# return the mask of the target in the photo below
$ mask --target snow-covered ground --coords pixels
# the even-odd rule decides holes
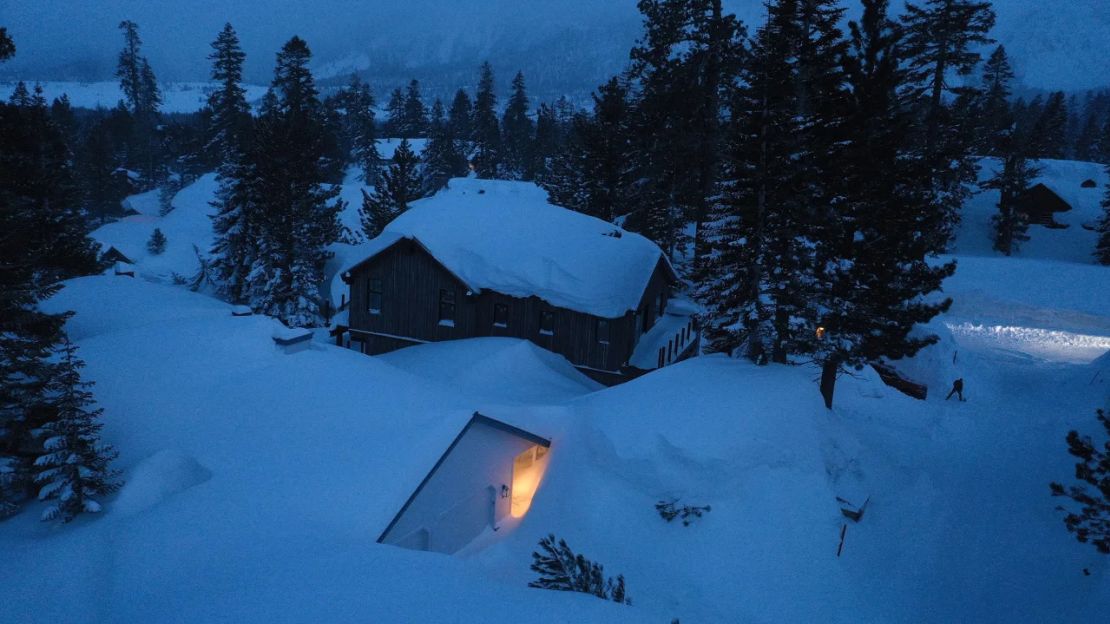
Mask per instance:
[[[104,412],[104,439],[117,447],[127,486],[105,502],[105,513],[61,527],[39,524],[36,504],[0,526],[0,552],[20,565],[0,565],[0,605],[12,622],[418,622],[550,621],[601,622],[1027,622],[1099,621],[1110,607],[1110,562],[1066,533],[1047,484],[1075,473],[1063,439],[1069,429],[1095,430],[1094,408],[1110,404],[1110,271],[1071,254],[1073,242],[1044,239],[1037,252],[1004,259],[971,241],[968,218],[955,256],[960,268],[944,286],[955,305],[931,325],[942,340],[898,368],[930,388],[928,401],[915,401],[885,386],[869,368],[839,381],[834,411],[824,410],[811,368],[760,367],[718,356],[700,356],[607,390],[581,375],[562,359],[521,340],[487,339],[424,345],[373,358],[320,342],[297,354],[286,354],[271,341],[278,322],[262,317],[234,317],[228,304],[169,284],[168,275],[188,269],[193,245],[206,243],[209,177],[180,192],[166,218],[146,208],[150,198],[131,198],[138,213],[96,234],[137,250],[139,278],[103,276],[72,280],[46,307],[77,312],[68,324]],[[475,410],[519,423],[552,440],[550,465],[527,515],[452,557],[376,544],[379,533]],[[627,579],[630,608],[587,596],[527,588],[531,552],[548,532]],[[712,509],[689,527],[663,521],[653,505],[669,499]],[[156,225],[168,235],[167,253],[157,258],[145,256],[145,242]],[[836,496],[868,507],[858,525],[843,518]],[[956,377],[965,379],[967,402],[943,400]],[[358,254],[359,247],[338,246],[334,266]],[[350,179],[343,196],[361,194]],[[1075,227],[1046,234],[1075,235]]]

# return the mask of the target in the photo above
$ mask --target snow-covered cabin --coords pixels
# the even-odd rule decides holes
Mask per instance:
[[[418,343],[488,336],[523,338],[565,357],[574,366],[602,383],[618,383],[639,373],[683,359],[696,350],[697,334],[689,309],[670,309],[671,292],[678,279],[665,254],[652,241],[601,220],[549,204],[544,190],[530,183],[453,178],[447,190],[420,202],[389,224],[381,235],[365,245],[337,275],[350,287],[348,325],[350,337],[367,354],[378,354]]]
[[[464,547],[488,529],[497,530],[505,519],[523,517],[528,510],[547,465],[550,441],[524,430],[475,412],[378,538],[378,542],[407,548],[452,554]]]
[[[1060,212],[1066,212],[1072,210],[1071,204],[1063,199],[1060,193],[1053,189],[1050,185],[1040,181],[1026,190],[1018,200],[1018,211],[1025,215],[1029,223],[1056,229],[1068,227],[1056,221],[1054,214]]]

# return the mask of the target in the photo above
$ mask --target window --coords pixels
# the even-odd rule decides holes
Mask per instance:
[[[508,327],[509,307],[507,303],[494,303],[493,326],[504,328]]]
[[[609,344],[610,340],[610,327],[608,319],[597,319],[597,339],[599,343],[605,344]]]
[[[454,327],[456,304],[456,295],[454,289],[440,289],[439,300],[439,325],[443,326]]]
[[[382,291],[382,280],[379,278],[368,278],[367,283],[368,298],[367,309],[368,313],[374,315],[380,315],[381,313],[383,296]]]
[[[540,324],[539,333],[542,335],[554,335],[554,315],[552,310],[542,310],[540,316]]]
[[[658,302],[658,311],[656,315],[660,319],[664,314],[666,304],[667,296],[665,288],[664,290],[660,292]]]

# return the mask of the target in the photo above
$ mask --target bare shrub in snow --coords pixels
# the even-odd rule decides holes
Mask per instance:
[[[689,526],[697,519],[701,518],[703,514],[711,511],[711,506],[707,505],[703,506],[689,505],[678,506],[678,499],[660,501],[656,503],[655,508],[663,519],[668,522],[672,522],[676,519],[681,519],[683,526]]]

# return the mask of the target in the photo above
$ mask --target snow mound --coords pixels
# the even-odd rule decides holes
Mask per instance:
[[[216,175],[211,173],[203,176],[177,193],[172,200],[173,210],[164,216],[159,216],[158,210],[147,207],[147,196],[159,193],[154,191],[130,198],[139,198],[137,211],[144,214],[130,216],[105,225],[89,235],[102,246],[102,252],[113,246],[133,261],[140,276],[167,282],[172,281],[177,277],[189,279],[196,275],[200,267],[198,252],[204,257],[212,247],[213,239],[210,215],[215,211],[209,203],[214,198],[217,187]],[[156,255],[149,253],[147,244],[155,228],[161,229],[167,240],[164,252]]]
[[[518,297],[537,296],[553,305],[612,319],[637,308],[645,288],[658,264],[668,262],[657,245],[640,235],[620,230],[610,223],[549,204],[546,192],[532,183],[457,178],[450,181],[448,188],[432,197],[415,202],[411,208],[388,225],[381,235],[358,249],[363,254],[356,265],[403,238],[416,239],[430,254],[474,290],[488,289]],[[339,276],[354,267],[349,264],[340,269]]]
[[[141,461],[125,474],[125,483],[111,507],[112,512],[125,516],[135,514],[151,508],[172,496],[211,479],[211,472],[199,464],[195,458],[178,450],[164,449]]]
[[[576,369],[563,357],[541,348],[526,340],[493,337],[450,341],[411,346],[378,357],[393,366],[422,377],[444,383],[463,391],[508,401],[527,402],[543,402],[568,399],[598,390],[604,386],[587,377]]]

